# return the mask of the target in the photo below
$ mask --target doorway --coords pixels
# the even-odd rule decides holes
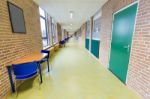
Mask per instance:
[[[131,48],[132,38],[134,30],[136,16],[138,3],[136,2],[121,10],[114,14],[113,18],[113,22],[112,24],[113,26],[112,35],[111,50],[110,55],[109,70],[116,76],[124,83],[126,83],[126,79],[127,75],[128,67],[130,56],[130,52]]]

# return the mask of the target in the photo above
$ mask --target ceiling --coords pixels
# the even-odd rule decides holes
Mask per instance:
[[[52,17],[53,17],[56,22],[60,23],[63,29],[65,29],[70,32],[73,32],[80,28],[83,23],[87,21],[86,20],[90,19],[90,17],[94,15],[102,6],[107,0],[33,0],[42,8]],[[73,12],[73,17],[71,20],[70,15],[70,11]]]

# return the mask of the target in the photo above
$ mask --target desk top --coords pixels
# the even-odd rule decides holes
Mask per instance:
[[[12,62],[11,61],[11,65],[14,64],[20,64],[28,62],[39,61],[47,56],[47,54],[45,53],[33,53],[33,54],[23,57]]]

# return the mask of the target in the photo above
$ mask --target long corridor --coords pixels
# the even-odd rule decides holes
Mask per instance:
[[[73,38],[67,43],[66,47],[64,47],[60,49],[50,58],[52,67],[52,69],[50,73],[48,73],[46,67],[43,71],[43,82],[40,87],[38,84],[38,77],[35,78],[25,82],[25,83],[20,86],[18,95],[16,98],[16,94],[12,94],[8,99],[140,99],[137,95],[130,90],[123,84],[114,76],[97,61],[94,57],[89,54],[87,50],[79,45],[77,41]]]

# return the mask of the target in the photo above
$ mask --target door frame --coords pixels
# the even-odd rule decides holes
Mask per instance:
[[[130,60],[131,56],[133,43],[133,39],[135,31],[137,21],[137,17],[139,9],[139,0],[138,0],[136,1],[135,1],[132,3],[122,8],[114,13],[113,14],[112,21],[112,25],[111,38],[110,47],[109,58],[109,62],[107,67],[109,70],[110,64],[109,65],[110,61],[110,57],[111,51],[111,47],[113,32],[113,26],[114,16],[118,13],[134,5],[135,4],[137,4],[137,10],[135,20],[133,33],[131,42],[131,46],[129,58],[129,62],[127,66],[129,67]],[[129,69],[128,67],[126,79],[126,83],[124,84],[127,84],[128,80],[128,73]]]

